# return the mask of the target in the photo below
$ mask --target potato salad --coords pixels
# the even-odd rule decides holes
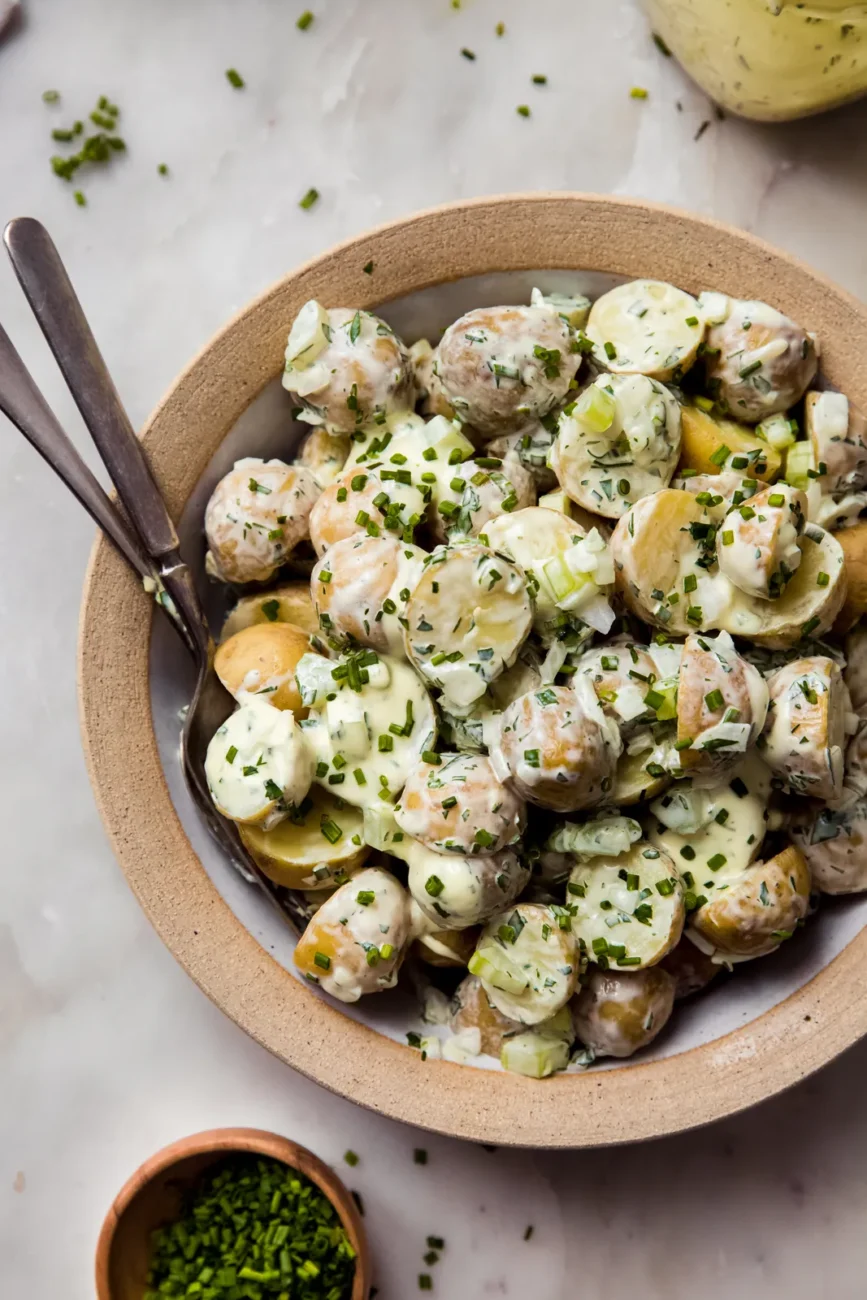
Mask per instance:
[[[475,308],[448,325],[437,342],[401,339],[372,311],[309,301],[286,326],[287,459],[242,458],[215,487],[205,513],[208,575],[233,593],[214,668],[237,706],[210,741],[205,772],[216,809],[234,822],[252,859],[308,920],[293,957],[299,977],[344,1004],[407,983],[422,1003],[408,1046],[426,1059],[493,1065],[537,1079],[642,1051],[662,1033],[682,1001],[726,978],[748,979],[750,962],[772,959],[818,909],[822,895],[867,891],[867,521],[867,418],[821,379],[819,338],[771,304],[642,278],[589,300],[534,288],[530,302]],[[312,427],[299,447],[288,414]]]

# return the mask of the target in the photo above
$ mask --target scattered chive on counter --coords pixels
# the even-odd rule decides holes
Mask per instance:
[[[158,174],[162,176],[168,175],[169,171],[168,165],[164,163],[160,163],[157,168]]]
[[[499,37],[505,36],[506,28],[505,23],[501,21],[496,24],[495,30],[495,34]]]
[[[308,210],[314,206],[319,199],[320,195],[317,189],[311,187],[302,198],[299,202],[299,206],[303,209]]]
[[[521,116],[525,118],[529,118],[531,114],[531,111],[528,105],[523,104],[518,106],[517,107],[516,112]]]
[[[666,57],[672,57],[672,52],[663,39],[657,32],[652,33],[652,38],[658,50]]]
[[[181,1219],[153,1232],[144,1300],[194,1296],[199,1300],[266,1300],[269,1296],[287,1300],[350,1300],[355,1270],[355,1252],[330,1201],[304,1175],[276,1161],[234,1156],[207,1174],[188,1196]]]
[[[302,31],[306,30],[310,27],[314,20],[314,15],[309,9],[300,15],[296,22],[296,27]]]
[[[99,98],[95,109],[89,115],[89,120],[100,129],[97,133],[85,136],[85,123],[77,119],[70,128],[55,128],[50,134],[55,143],[72,144],[83,137],[79,150],[65,157],[59,154],[53,155],[49,161],[55,174],[68,183],[80,167],[86,164],[107,164],[114,154],[126,151],[125,141],[117,134],[117,122],[120,112],[118,107],[104,95]],[[56,103],[60,97],[58,91],[45,91],[42,97],[46,103]],[[81,189],[76,189],[72,195],[79,206],[86,206],[86,199]]]
[[[225,75],[230,84],[236,89],[240,89],[245,87],[245,82],[237,70],[233,68],[226,69]]]
[[[533,84],[541,86],[546,85],[548,80],[547,76],[543,74],[534,74],[531,79]]]
[[[633,86],[630,91],[630,98],[643,100],[648,98],[648,92],[645,88],[637,86]]]

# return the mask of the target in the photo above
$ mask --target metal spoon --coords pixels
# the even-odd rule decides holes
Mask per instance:
[[[190,794],[212,835],[245,879],[260,886],[283,916],[302,929],[308,920],[302,901],[272,883],[247,853],[235,824],[219,815],[210,796],[204,769],[205,754],[213,734],[234,709],[234,700],[223,687],[213,668],[213,642],[190,572],[180,554],[177,535],[141,445],[134,432],[56,248],[44,226],[30,217],[11,220],[3,237],[21,286],[97,447],[131,523],[127,523],[75,450],[5,332],[0,326],[0,408],[34,446],[83,505],[155,596],[158,605],[170,618],[196,662],[197,681],[181,735],[181,762]]]

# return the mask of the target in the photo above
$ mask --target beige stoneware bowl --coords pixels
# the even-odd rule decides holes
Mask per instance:
[[[423,1060],[404,1043],[405,1015],[399,993],[369,999],[358,1008],[340,1008],[290,974],[292,938],[255,892],[220,859],[189,804],[176,763],[177,711],[189,687],[184,660],[149,600],[108,543],[95,544],[84,593],[80,646],[80,694],[84,746],[99,807],[123,871],[152,924],[187,971],[221,1009],[280,1059],[329,1088],[386,1115],[467,1139],[543,1147],[579,1147],[648,1138],[708,1122],[778,1093],[826,1063],[867,1031],[867,901],[835,900],[782,951],[683,1008],[677,1026],[634,1063],[535,1081],[502,1072]],[[708,220],[642,202],[569,194],[538,194],[464,201],[398,221],[343,244],[287,275],[228,324],[182,374],[144,428],[143,440],[193,565],[202,565],[201,516],[208,493],[233,460],[243,454],[289,456],[298,433],[279,382],[288,325],[306,299],[379,310],[409,340],[436,332],[471,306],[526,299],[531,287],[604,289],[623,279],[646,277],[672,281],[693,293],[705,288],[768,301],[820,335],[824,375],[862,407],[867,407],[867,309],[814,271],[756,239]]]

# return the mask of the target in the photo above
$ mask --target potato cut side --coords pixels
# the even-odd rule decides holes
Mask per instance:
[[[361,841],[363,826],[362,811],[341,801],[320,787],[312,786],[304,805],[303,817],[285,820],[269,831],[248,825],[239,827],[243,843],[256,863],[271,880],[285,888],[310,890],[327,889],[361,866],[370,851],[366,844],[353,842],[355,836]]]
[[[723,958],[746,959],[768,955],[793,934],[797,926],[806,916],[809,904],[810,871],[801,852],[793,846],[789,846],[771,860],[754,864],[736,881],[697,911],[692,918],[692,930]]]
[[[659,380],[670,380],[685,373],[695,361],[705,330],[705,323],[697,301],[692,296],[668,283],[651,280],[639,280],[618,286],[600,297],[591,308],[586,331],[593,344],[594,359],[602,368],[617,373],[643,374]]]
[[[615,782],[611,797],[611,803],[616,807],[631,806],[654,797],[662,792],[670,783],[669,776],[652,776],[646,769],[646,764],[651,758],[650,750],[630,755],[625,752],[618,761],[615,777]]]
[[[843,552],[846,581],[846,594],[834,624],[834,630],[838,635],[849,631],[867,612],[867,521],[842,530],[833,536]]]
[[[802,563],[777,600],[764,600],[738,593],[719,625],[726,631],[773,649],[784,649],[795,645],[804,638],[819,638],[832,627],[846,600],[847,582],[845,556],[838,537],[810,525],[801,538]]]
[[[696,407],[685,406],[681,412],[682,422],[680,469],[687,468],[703,474],[719,474],[724,469],[733,468],[747,477],[754,477],[766,482],[773,482],[780,474],[782,463],[779,451],[757,436],[752,428],[727,419],[718,419]],[[748,457],[747,465],[732,465],[732,458]]]
[[[243,596],[227,616],[220,635],[221,642],[247,627],[259,624],[276,622],[293,624],[310,634],[319,633],[319,626],[308,582],[293,581],[272,589],[252,595]]]

